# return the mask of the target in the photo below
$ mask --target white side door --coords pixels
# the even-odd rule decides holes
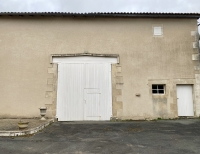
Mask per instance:
[[[194,116],[193,101],[192,89],[192,85],[177,85],[177,100],[178,112],[178,116]]]

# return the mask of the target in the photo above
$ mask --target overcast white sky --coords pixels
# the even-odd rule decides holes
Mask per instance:
[[[0,12],[188,12],[196,12],[200,13],[200,0],[0,0]]]
[[[0,12],[81,12],[79,13],[88,12],[170,12],[193,13],[200,13],[200,0],[0,0]]]

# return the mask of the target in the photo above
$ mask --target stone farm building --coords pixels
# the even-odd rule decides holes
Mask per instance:
[[[77,13],[28,13],[0,13],[0,103],[0,118],[28,118],[40,116],[38,107],[47,107],[47,116],[51,118],[58,118],[59,121],[75,121],[92,120],[97,121],[115,119],[131,119],[136,120],[161,118],[196,117],[200,117],[200,76],[199,53],[199,38],[197,20],[200,16],[198,13],[85,13],[81,14]]]

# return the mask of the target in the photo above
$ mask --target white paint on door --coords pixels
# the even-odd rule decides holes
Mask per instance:
[[[94,120],[109,120],[112,115],[112,102],[111,79],[111,62],[100,60],[102,61],[94,61],[94,63],[91,63],[92,60],[88,63],[79,59],[79,63],[71,63],[71,60],[68,64],[65,60],[65,64],[64,62],[58,63],[58,80],[57,103],[57,117],[59,121],[73,121]]]
[[[58,82],[57,101],[57,116],[59,121],[65,121],[80,120],[84,120],[83,117],[83,106],[84,108],[83,100],[84,78],[84,64],[78,63],[80,64],[59,64],[58,67]]]
[[[178,116],[194,116],[193,101],[192,89],[192,85],[177,85],[177,100],[178,112]]]
[[[87,120],[101,120],[101,116],[100,109],[101,105],[100,104],[100,98],[101,96],[100,89],[84,89],[84,93],[85,109],[84,107],[85,112],[84,119]]]

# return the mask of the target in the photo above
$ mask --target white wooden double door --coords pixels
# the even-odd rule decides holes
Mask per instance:
[[[57,103],[57,115],[58,121],[78,121],[91,120],[95,121],[106,120],[110,120],[112,113],[112,109],[111,74],[111,63],[59,63],[58,66],[58,80]]]

